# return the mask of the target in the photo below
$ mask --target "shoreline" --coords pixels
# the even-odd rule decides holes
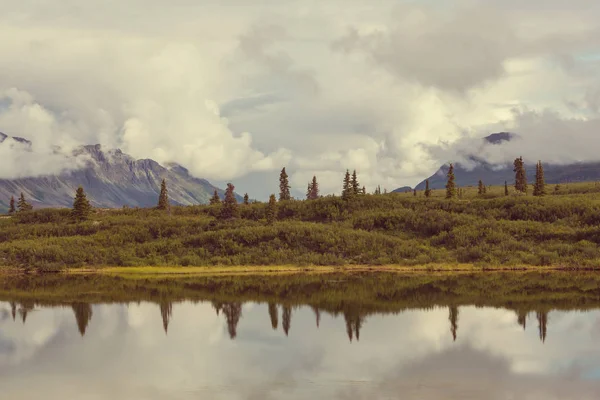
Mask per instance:
[[[472,264],[433,264],[416,266],[386,265],[371,266],[367,265],[313,266],[280,265],[248,266],[204,266],[200,267],[168,266],[163,267],[158,266],[114,267],[108,266],[69,268],[52,272],[29,269],[9,267],[0,267],[0,276],[7,275],[45,275],[49,274],[80,275],[144,276],[150,277],[155,276],[174,276],[259,275],[296,274],[298,273],[313,274],[368,272],[377,273],[386,272],[427,274],[432,273],[501,272],[557,272],[561,271],[586,272],[600,271],[600,266],[596,268],[585,267],[587,268],[560,266],[480,266]]]

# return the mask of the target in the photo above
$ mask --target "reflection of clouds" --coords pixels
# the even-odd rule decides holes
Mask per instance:
[[[32,313],[25,324],[11,319],[0,322],[0,386],[7,399],[35,399],[42,393],[49,400],[68,398],[90,399],[280,399],[325,398],[356,399],[386,398],[427,399],[449,398],[530,399],[587,399],[600,388],[592,379],[600,367],[600,356],[596,348],[600,312],[551,312],[546,344],[539,341],[535,316],[530,314],[525,332],[518,324],[516,312],[502,309],[460,307],[456,343],[452,339],[447,306],[428,311],[412,310],[397,315],[369,315],[361,328],[360,341],[349,341],[343,314],[334,317],[322,311],[318,329],[314,311],[307,307],[293,308],[290,334],[287,338],[280,323],[277,330],[272,330],[267,304],[244,304],[235,340],[230,340],[224,313],[218,316],[210,303],[174,303],[168,331],[165,335],[159,304],[144,302],[136,305],[93,305],[93,317],[83,338],[79,335],[73,310],[69,308],[44,308]],[[0,302],[0,310],[7,309],[7,304]]]

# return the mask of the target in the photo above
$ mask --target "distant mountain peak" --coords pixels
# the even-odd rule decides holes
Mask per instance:
[[[501,132],[497,133],[493,133],[483,139],[490,144],[500,144],[503,142],[507,142],[511,140],[517,136],[513,133],[507,132]]]

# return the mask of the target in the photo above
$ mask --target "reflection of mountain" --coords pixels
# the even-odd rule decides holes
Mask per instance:
[[[30,276],[0,276],[0,301],[10,301],[10,311],[14,320],[19,315],[23,323],[27,323],[30,312],[39,307],[48,305],[65,306],[72,308],[78,330],[82,336],[86,334],[93,316],[91,303],[125,303],[144,300],[153,302],[159,306],[163,328],[166,333],[173,316],[173,308],[180,301],[210,301],[218,315],[223,315],[230,339],[238,337],[238,325],[242,317],[243,302],[263,303],[265,308],[265,322],[272,330],[280,327],[287,337],[292,329],[293,309],[305,306],[313,311],[318,329],[323,313],[343,320],[349,341],[360,340],[362,330],[371,316],[379,314],[397,314],[410,309],[428,310],[442,306],[448,309],[447,325],[453,341],[458,339],[460,307],[468,305],[509,309],[515,312],[515,323],[526,329],[529,316],[536,316],[539,339],[544,343],[548,337],[549,315],[553,310],[584,310],[600,308],[600,277],[595,274],[575,274],[557,272],[547,274],[531,273],[441,275],[400,275],[395,273],[367,274],[292,275],[269,278],[257,276],[200,277],[142,281],[101,276]]]

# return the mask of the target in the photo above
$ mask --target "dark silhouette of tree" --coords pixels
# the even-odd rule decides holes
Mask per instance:
[[[527,193],[527,181],[525,167],[522,156],[514,160],[514,164],[515,180],[515,191],[522,193]]]
[[[366,195],[367,194],[365,186],[363,186],[362,189],[361,193],[362,195]]]
[[[429,183],[429,182],[428,178],[425,182],[426,185],[424,193],[425,197],[428,198],[431,196],[431,191]]]
[[[21,192],[17,205],[18,212],[25,212],[33,210],[33,206],[27,202],[23,193]]]
[[[268,310],[270,318],[271,324],[273,330],[276,330],[278,326],[278,312],[277,305],[274,303],[269,303],[268,306]]]
[[[29,313],[30,312],[34,310],[35,306],[34,302],[28,300],[21,303],[18,312],[21,317],[23,324],[25,324],[27,317]]]
[[[92,306],[88,303],[73,303],[72,308],[74,312],[78,328],[79,331],[82,337],[84,336],[88,325],[92,318]]]
[[[10,302],[11,309],[11,313],[13,321],[15,321],[16,317],[17,306],[16,302]]]
[[[535,181],[533,193],[534,196],[542,196],[546,195],[545,183],[543,166],[541,162],[542,161],[538,161],[536,168]]]
[[[381,195],[381,193],[382,195],[380,186],[379,184],[375,190],[374,194],[377,195]]]
[[[350,309],[344,312],[344,317],[346,325],[346,332],[351,343],[354,337],[355,337],[358,342],[360,339],[360,330],[363,324],[363,318],[360,314],[358,310],[354,309]]]
[[[307,195],[307,199],[310,200],[314,200],[318,198],[319,196],[319,186],[317,181],[316,176],[313,176],[312,181],[308,183]]]
[[[289,332],[291,326],[292,310],[291,306],[285,304],[282,308],[282,327],[287,337]]]
[[[280,181],[279,187],[280,189],[279,197],[279,201],[284,201],[291,200],[290,189],[290,187],[287,173],[285,167],[281,170],[279,181]]]
[[[76,189],[76,194],[74,200],[72,212],[73,218],[78,221],[83,221],[88,219],[91,213],[91,206],[88,200],[84,191],[83,187],[79,186],[77,190]]]
[[[547,336],[547,331],[548,313],[545,311],[538,311],[536,312],[536,316],[538,323],[538,328],[540,340],[544,343]]]
[[[213,300],[211,303],[216,312],[216,313],[218,317],[223,306],[223,304],[224,303]]]
[[[417,191],[416,187],[413,191],[413,196],[416,197],[417,197]]]
[[[221,203],[221,200],[218,193],[217,189],[215,189],[213,195],[209,201],[209,204],[212,205],[216,205]]]
[[[242,302],[233,302],[231,303],[225,303],[222,309],[224,316],[225,314],[230,339],[235,339],[237,335],[237,326],[242,315]]]
[[[342,198],[342,199],[347,200],[352,196],[352,187],[351,176],[349,172],[349,170],[347,170],[344,177],[343,181]]]
[[[163,327],[166,335],[167,333],[168,335],[168,327],[170,320],[172,316],[172,303],[168,301],[161,301],[159,304],[162,319],[163,323]]]
[[[239,216],[239,212],[238,205],[234,192],[234,186],[230,183],[228,183],[225,193],[225,197],[223,202],[223,206],[221,209],[221,213],[220,215],[221,219],[228,219],[235,218]]]
[[[277,202],[274,194],[271,194],[269,200],[266,211],[266,219],[268,224],[273,224],[275,221],[277,217]]]
[[[166,181],[164,178],[161,183],[161,188],[158,202],[157,209],[162,210],[167,210],[169,207],[168,191],[167,188]]]
[[[504,192],[505,196],[509,196],[509,190],[508,186],[507,181],[505,181],[504,188]]]
[[[354,170],[352,175],[350,185],[351,189],[351,193],[352,195],[356,195],[360,194],[360,187],[359,183],[357,179],[357,175],[356,170]]]
[[[453,340],[454,341],[456,341],[457,337],[458,321],[459,315],[459,311],[458,307],[454,306],[450,306],[449,309],[449,319],[451,326],[450,330],[452,334]]]
[[[249,197],[248,193],[246,193],[244,194],[243,203],[244,205],[248,205],[249,203]]]
[[[311,306],[311,308],[313,311],[315,315],[316,321],[316,325],[318,329],[320,325],[321,314],[319,308],[315,306]]]
[[[454,172],[454,168],[453,164],[450,164],[449,169],[447,173],[446,196],[447,199],[451,199],[455,197],[456,197],[456,189]]]
[[[8,213],[10,214],[14,214],[16,211],[15,201],[14,196],[11,196],[10,202],[9,205],[9,209]]]
[[[519,310],[517,313],[517,320],[518,324],[522,326],[524,331],[526,328],[526,324],[527,320],[528,312],[524,310]]]

